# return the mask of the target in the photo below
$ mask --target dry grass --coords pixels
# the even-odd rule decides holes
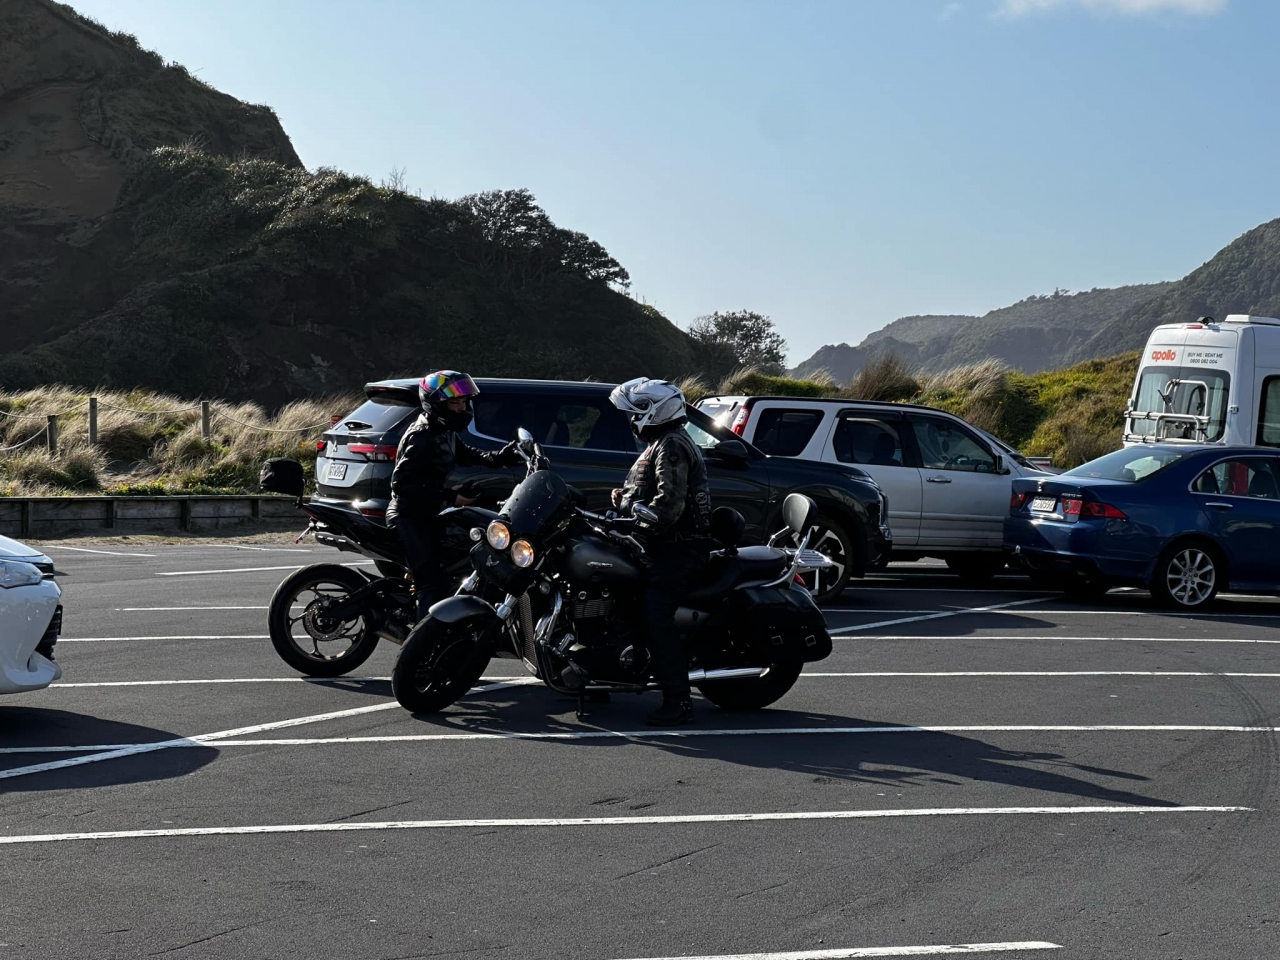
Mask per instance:
[[[840,393],[843,398],[851,399],[896,402],[908,400],[920,393],[920,386],[915,376],[895,354],[889,353],[874,360],[863,368]]]

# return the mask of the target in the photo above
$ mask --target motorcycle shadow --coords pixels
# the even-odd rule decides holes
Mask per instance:
[[[544,742],[559,747],[611,751],[640,744],[684,758],[801,775],[816,783],[846,782],[897,788],[963,785],[975,782],[1069,796],[1112,805],[1178,806],[1177,802],[1151,797],[1106,781],[1150,783],[1146,775],[1076,762],[1062,752],[1003,749],[976,737],[946,732],[912,732],[909,725],[838,715],[774,708],[752,713],[732,713],[713,708],[695,699],[695,723],[675,730],[645,727],[642,719],[658,702],[656,696],[615,695],[609,704],[593,705],[580,721],[572,712],[577,701],[549,696],[544,687],[530,686],[472,694],[442,714],[414,716],[420,721],[458,732],[551,734]],[[885,732],[811,732],[831,728],[876,728]]]
[[[194,772],[214,760],[219,752],[214,746],[183,746],[157,750],[151,750],[98,762],[13,775],[0,780],[0,794],[22,792],[81,789],[156,781],[180,777]],[[39,747],[75,744],[98,745],[135,745],[177,740],[183,735],[144,726],[100,719],[69,711],[6,705],[0,708],[0,744],[6,747]],[[0,755],[0,773],[87,756],[104,751],[87,750],[83,753],[53,752],[20,753]]]

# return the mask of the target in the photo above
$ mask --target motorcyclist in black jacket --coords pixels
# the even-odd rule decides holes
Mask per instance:
[[[707,562],[711,546],[709,535],[711,510],[708,476],[702,452],[683,428],[686,419],[684,394],[669,382],[639,378],[615,387],[610,396],[612,404],[631,415],[632,429],[647,446],[629,472],[624,487],[613,491],[614,506],[626,513],[636,502],[645,504],[658,515],[658,524],[645,535],[649,575],[643,608],[647,644],[663,694],[663,705],[646,718],[651,725],[679,725],[691,720],[692,708],[687,659],[675,629],[675,612],[691,581]]]
[[[480,392],[470,375],[444,369],[423,378],[418,386],[422,412],[401,438],[391,479],[391,498],[387,513],[387,524],[399,534],[414,583],[418,620],[426,619],[429,608],[448,594],[439,547],[440,531],[438,515],[443,509],[475,503],[446,485],[455,465],[507,466],[520,461],[514,441],[498,452],[485,452],[469,446],[457,435],[470,424],[473,414],[470,400]]]

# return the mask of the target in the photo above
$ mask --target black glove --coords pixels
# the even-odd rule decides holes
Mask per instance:
[[[519,452],[518,447],[518,441],[510,441],[499,451],[498,458],[502,465],[507,466],[515,465],[524,462],[523,458]]]

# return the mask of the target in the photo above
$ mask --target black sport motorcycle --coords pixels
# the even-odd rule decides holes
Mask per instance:
[[[657,690],[643,638],[641,606],[646,575],[643,530],[658,518],[645,506],[637,506],[629,518],[584,510],[585,497],[549,469],[532,469],[495,517],[470,531],[472,572],[456,595],[437,604],[402,645],[392,675],[393,692],[400,704],[412,712],[434,712],[453,704],[476,683],[493,656],[521,659],[528,671],[558,693],[579,698],[579,712],[591,693]],[[722,548],[713,552],[705,572],[684,599],[675,621],[689,658],[691,683],[712,703],[730,710],[760,709],[780,699],[796,681],[804,663],[825,659],[833,649],[823,616],[797,574],[826,567],[832,561],[807,546],[818,508],[810,498],[794,493],[783,502],[784,527],[764,546],[738,547],[746,525],[738,512],[722,506],[713,512],[711,536]],[[542,454],[526,431],[520,430],[520,451],[530,462]],[[787,538],[799,539],[797,548],[774,546]]]
[[[269,605],[268,628],[273,647],[284,661],[303,674],[316,677],[334,677],[347,674],[365,662],[382,639],[402,645],[416,623],[416,602],[399,535],[385,525],[385,511],[379,503],[305,500],[302,467],[293,460],[272,460],[263,465],[262,489],[297,496],[297,506],[311,519],[298,541],[311,534],[318,543],[373,560],[374,571],[338,563],[323,563],[306,566],[286,578],[277,588]],[[444,570],[451,583],[459,584],[470,574],[471,529],[495,520],[497,512],[479,505],[445,509],[439,516]],[[458,492],[465,496],[471,492],[465,487]]]

